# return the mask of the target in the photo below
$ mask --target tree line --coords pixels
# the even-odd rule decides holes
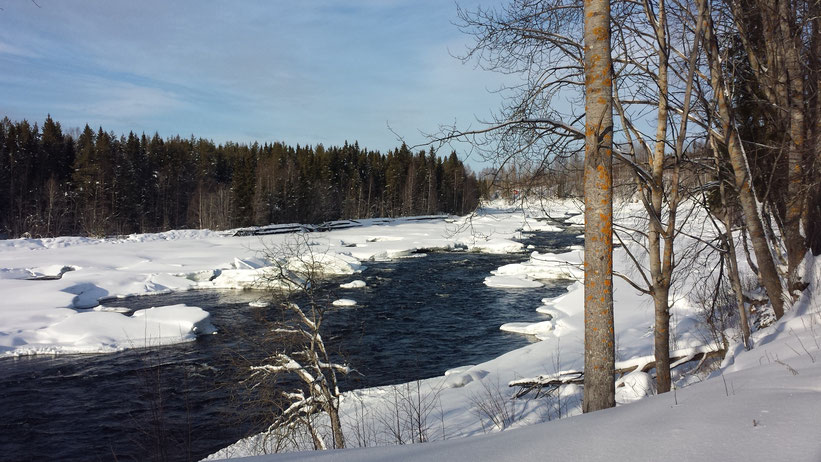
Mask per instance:
[[[347,143],[340,147],[289,146],[283,143],[217,144],[207,139],[138,135],[132,132],[122,136],[87,126],[82,130],[65,130],[49,115],[41,127],[27,121],[13,122],[6,117],[0,123],[0,236],[106,235],[149,232],[183,228],[222,229],[276,223],[317,223],[331,220],[389,217],[443,213],[464,214],[476,207],[482,187],[474,174],[459,160],[455,152],[442,159],[431,150],[413,153],[405,144],[384,154]]]

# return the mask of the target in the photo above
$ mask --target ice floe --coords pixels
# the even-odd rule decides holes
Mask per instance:
[[[129,317],[113,310],[79,312],[45,328],[37,330],[25,341],[25,347],[18,349],[18,353],[24,354],[59,353],[97,353],[118,351],[128,348],[158,346],[195,340],[197,335],[216,333],[216,330],[210,321],[210,315],[200,308],[180,304],[137,310]]]
[[[484,283],[487,287],[512,289],[519,288],[538,288],[543,286],[543,283],[525,278],[527,277],[507,276],[492,275],[485,278]]]

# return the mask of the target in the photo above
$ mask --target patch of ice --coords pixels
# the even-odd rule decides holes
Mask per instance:
[[[72,301],[72,307],[77,308],[90,308],[99,304],[99,300],[108,296],[110,292],[92,283],[79,283],[62,290],[65,292],[75,295]]]
[[[463,365],[465,366],[461,366],[447,370],[445,371],[444,376],[448,376],[454,374],[462,373],[474,367],[476,365]]]
[[[484,253],[498,254],[515,253],[520,252],[524,249],[524,244],[508,239],[497,238],[489,239],[481,239],[471,236],[454,241],[452,248],[465,248],[472,251],[478,251]]]
[[[242,259],[236,257],[232,265],[234,269],[242,269],[253,270],[265,267],[271,265],[268,261],[260,258],[254,257]]]
[[[346,283],[340,284],[340,288],[346,289],[350,289],[361,288],[365,287],[366,285],[365,281],[361,280],[356,280]]]
[[[92,309],[95,311],[106,312],[123,313],[127,313],[133,310],[129,309],[131,308],[123,307],[110,307],[102,305],[97,306]]]
[[[529,220],[525,225],[525,229],[529,231],[535,231],[556,232],[561,231],[561,228],[557,226],[549,224],[549,223],[542,221]]]
[[[30,270],[23,268],[0,268],[0,279],[27,279],[31,278],[35,276]]]
[[[522,322],[517,322],[507,323],[500,326],[500,330],[508,332],[523,334],[527,335],[542,336],[549,334],[554,328],[554,322],[550,320],[532,323]]]
[[[511,276],[502,276],[494,275],[485,278],[484,283],[486,286],[494,288],[536,288],[543,287],[543,283],[521,277]]]
[[[338,299],[332,302],[333,307],[334,306],[343,307],[348,307],[357,305],[356,301],[351,299],[341,298],[343,299]]]
[[[310,258],[300,257],[290,258],[287,264],[288,269],[300,273],[308,270],[315,271],[322,275],[347,275],[361,272],[364,268],[359,260],[349,255],[333,252],[313,253]]]

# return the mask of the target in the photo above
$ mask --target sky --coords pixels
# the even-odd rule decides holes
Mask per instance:
[[[471,39],[452,24],[458,19],[456,4],[447,0],[197,1],[35,0],[0,0],[0,117],[42,122],[48,113],[65,128],[90,126],[121,134],[131,131],[207,138],[219,142],[284,142],[288,144],[339,145],[346,141],[383,152],[399,145],[398,133],[410,146],[425,141],[421,133],[435,133],[441,123],[475,127],[502,103],[497,91],[508,77],[478,69],[475,62],[465,64],[453,56],[463,53]],[[459,5],[474,10],[478,0],[464,0]]]

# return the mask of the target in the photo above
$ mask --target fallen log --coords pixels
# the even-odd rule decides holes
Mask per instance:
[[[563,371],[553,374],[541,375],[536,377],[520,379],[509,382],[509,387],[519,387],[512,397],[516,399],[535,391],[535,399],[541,395],[551,393],[556,390],[562,385],[573,384],[584,385],[584,371]],[[709,347],[702,347],[675,351],[671,356],[671,370],[682,365],[696,360],[700,361],[699,366],[708,359],[719,358],[725,356],[726,350]],[[626,361],[617,362],[615,371],[620,377],[637,370],[647,373],[655,368],[655,356],[636,357]]]

